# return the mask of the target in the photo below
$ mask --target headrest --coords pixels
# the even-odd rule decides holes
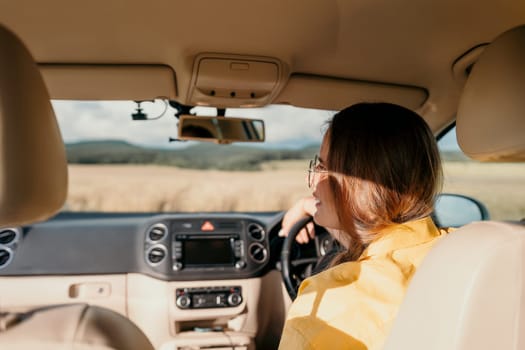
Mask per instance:
[[[20,39],[4,27],[0,26],[0,226],[15,226],[45,219],[55,213],[63,206],[67,192],[67,163],[64,146],[50,101],[49,95],[39,70],[31,55]]]
[[[506,32],[494,40],[484,51],[474,66],[466,83],[459,105],[457,117],[457,137],[459,145],[465,154],[471,158],[483,161],[525,161],[525,26],[521,26]]]

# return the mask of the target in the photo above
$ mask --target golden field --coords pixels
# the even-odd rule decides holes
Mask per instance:
[[[255,172],[181,169],[167,166],[121,165],[69,165],[69,193],[65,209],[73,211],[137,212],[226,211],[264,211],[283,210],[291,206],[298,198],[309,194],[305,181],[307,161],[269,162],[263,166],[263,171]],[[525,217],[525,165],[517,164],[490,164],[451,162],[444,164],[445,179],[444,192],[458,193],[475,197],[486,205],[493,219],[516,219]]]
[[[519,220],[525,217],[525,163],[501,163],[449,162],[444,164],[444,174],[445,180],[443,192],[461,194],[473,197],[482,202],[488,208],[491,219],[498,220]]]

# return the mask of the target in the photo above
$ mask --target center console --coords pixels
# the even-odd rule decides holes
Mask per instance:
[[[174,299],[169,309],[173,338],[172,343],[174,349],[232,349],[253,349],[254,338],[256,333],[258,319],[256,310],[259,306],[261,281],[258,277],[253,279],[204,281],[189,281],[169,282],[169,288]]]
[[[261,277],[269,260],[269,243],[265,225],[251,217],[240,216],[236,217],[230,214],[226,217],[216,216],[186,216],[180,215],[157,217],[145,227],[143,247],[144,261],[153,278],[167,281],[169,297],[168,321],[172,339],[163,343],[162,349],[178,350],[195,349],[253,349],[258,325],[257,310],[259,306],[261,284]]]

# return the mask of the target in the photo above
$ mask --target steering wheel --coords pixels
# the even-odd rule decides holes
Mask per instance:
[[[304,257],[297,257],[295,253],[301,250],[301,246],[306,246],[296,243],[295,239],[297,235],[306,224],[312,221],[312,217],[306,217],[294,223],[287,236],[284,240],[281,252],[281,271],[284,284],[289,295],[292,300],[296,299],[298,288],[303,280],[313,274],[323,262],[324,258],[330,258],[329,253],[332,249],[335,241],[322,227],[316,226],[316,237],[312,240],[315,245],[315,251]]]

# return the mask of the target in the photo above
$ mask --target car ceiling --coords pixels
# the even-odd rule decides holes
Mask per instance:
[[[59,0],[38,1],[20,0],[16,1],[2,0],[0,4],[0,21],[20,36],[40,64],[159,64],[170,66],[176,77],[176,100],[186,103],[195,57],[203,53],[264,56],[280,60],[287,68],[287,77],[300,74],[312,77],[309,83],[315,85],[316,79],[331,78],[353,81],[375,82],[423,88],[427,94],[424,104],[413,108],[425,116],[434,131],[439,131],[453,120],[464,77],[453,74],[454,61],[473,48],[489,42],[504,31],[525,22],[525,2],[520,0],[482,1],[353,0],[349,1],[324,0],[302,1],[262,0],[252,1],[230,0],[226,1],[126,0],[98,0],[86,2]],[[294,99],[295,90],[287,91],[286,78],[282,87],[286,100],[276,95],[271,102],[305,106],[304,98]],[[352,101],[352,91],[341,85],[331,109],[337,109]],[[308,98],[307,107],[329,108],[322,96]],[[100,86],[100,98],[104,100],[104,87]]]

